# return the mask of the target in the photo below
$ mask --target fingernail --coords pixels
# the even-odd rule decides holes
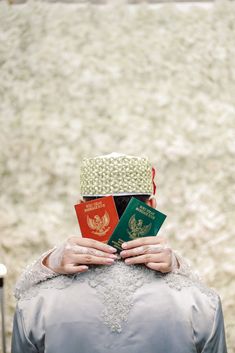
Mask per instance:
[[[127,243],[123,243],[122,246],[123,249],[126,249],[127,247]]]
[[[131,263],[130,262],[130,259],[126,259],[125,262],[127,264]]]
[[[117,252],[117,249],[110,246],[109,249],[111,251],[114,253],[115,252]]]
[[[120,254],[121,256],[125,256],[126,252],[127,251],[121,251]]]
[[[86,265],[80,267],[82,271],[83,270],[87,270],[88,268],[88,266],[84,266]]]
[[[114,259],[109,258],[105,261],[110,264],[114,263]]]
[[[113,259],[117,259],[117,255],[113,254],[110,254],[109,257]]]

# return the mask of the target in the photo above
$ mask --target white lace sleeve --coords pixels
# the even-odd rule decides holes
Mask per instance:
[[[53,277],[60,276],[58,275],[60,274],[55,272],[43,265],[43,260],[55,249],[51,249],[40,256],[39,259],[35,260],[32,264],[28,265],[24,271],[21,275],[16,284],[14,290],[14,295],[18,301],[21,298],[22,294],[26,292],[28,290],[34,285]]]
[[[184,276],[189,278],[194,281],[201,281],[203,280],[199,273],[193,269],[191,265],[189,260],[183,257],[179,252],[174,250],[173,252],[179,264],[179,268],[177,268],[175,267],[172,272],[178,274],[180,274]]]

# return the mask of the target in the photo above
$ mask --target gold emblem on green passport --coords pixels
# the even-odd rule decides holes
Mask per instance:
[[[150,223],[146,225],[143,224],[143,220],[141,219],[136,220],[135,213],[130,219],[128,223],[128,227],[129,227],[128,231],[127,231],[131,239],[135,239],[138,237],[142,237],[146,235],[149,231],[151,227],[151,223]]]
[[[113,233],[108,241],[108,244],[116,248],[119,253],[122,249],[122,243],[135,239],[139,237],[154,236],[157,234],[163,223],[166,217],[166,215],[162,213],[133,197],[132,197],[129,203],[121,217]]]
[[[104,215],[100,217],[100,215],[96,215],[92,218],[91,219],[88,215],[87,218],[87,223],[88,227],[92,230],[91,232],[96,235],[101,236],[102,236],[108,232],[110,228],[108,226],[110,222],[110,218],[108,213],[106,210]]]

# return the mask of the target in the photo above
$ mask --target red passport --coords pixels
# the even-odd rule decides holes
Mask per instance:
[[[83,237],[88,238],[92,238],[99,241],[103,242],[107,242],[112,234],[119,220],[118,214],[116,208],[113,196],[107,196],[83,203],[75,205],[75,209],[81,231]]]

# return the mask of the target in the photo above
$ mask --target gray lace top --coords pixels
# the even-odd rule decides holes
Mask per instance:
[[[158,352],[177,353],[227,353],[226,347],[223,322],[223,317],[220,300],[216,293],[202,284],[186,262],[177,254],[180,268],[168,274],[164,274],[149,269],[142,265],[127,266],[122,260],[117,260],[113,266],[91,266],[87,272],[75,275],[58,275],[43,267],[41,263],[42,257],[27,269],[17,284],[15,294],[19,300],[17,306],[14,323],[12,346],[12,353],[107,353],[138,353],[143,352],[154,353]]]

